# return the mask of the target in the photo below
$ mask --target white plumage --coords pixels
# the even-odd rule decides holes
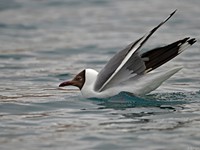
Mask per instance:
[[[160,86],[163,82],[179,71],[183,67],[178,67],[168,70],[160,72],[150,72],[153,70],[164,64],[182,52],[187,48],[195,43],[196,39],[188,37],[177,41],[171,44],[161,47],[150,50],[146,52],[142,52],[141,48],[154,32],[168,20],[173,16],[176,11],[175,11],[157,26],[145,35],[134,42],[130,44],[124,49],[120,51],[110,59],[103,69],[99,73],[92,69],[85,69],[75,76],[73,80],[64,82],[59,85],[60,87],[72,85],[72,86],[76,86],[80,89],[83,96],[87,98],[104,98],[113,96],[121,92],[127,92],[132,93],[136,95],[143,95],[148,93],[154,90]]]

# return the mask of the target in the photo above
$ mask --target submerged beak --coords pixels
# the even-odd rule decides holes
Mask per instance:
[[[65,81],[63,82],[58,86],[61,87],[67,86],[74,85],[74,82],[72,81]]]

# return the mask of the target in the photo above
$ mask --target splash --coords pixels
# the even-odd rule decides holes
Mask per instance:
[[[122,92],[115,96],[109,98],[103,99],[92,98],[91,100],[99,105],[104,106],[103,108],[110,108],[121,109],[137,107],[156,107],[173,109],[174,106],[180,105],[188,103],[192,103],[194,100],[199,98],[200,96],[200,91],[196,91],[198,92],[189,92],[185,93],[181,92],[169,93],[159,93],[151,94],[140,97],[138,97],[130,93],[124,92]]]

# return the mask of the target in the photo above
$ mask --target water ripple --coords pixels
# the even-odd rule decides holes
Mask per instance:
[[[99,71],[114,54],[133,41],[141,37],[147,31],[164,19],[174,8],[179,10],[144,46],[144,51],[181,39],[188,36],[200,39],[199,20],[199,11],[200,1],[174,0],[172,5],[170,1],[162,2],[158,0],[151,1],[151,8],[145,1],[117,0],[39,0],[0,0],[0,7],[0,122],[0,149],[64,149],[73,149],[77,150],[88,149],[146,149],[152,150],[157,149],[199,149],[200,103],[200,80],[199,76],[200,72],[200,54],[198,42],[169,63],[160,68],[160,71],[169,69],[175,66],[180,66],[184,68],[163,84],[160,88],[148,95],[139,97],[123,92],[113,97],[105,99],[84,99],[79,90],[71,87],[64,89],[57,88],[60,82],[70,79],[80,71],[86,68],[93,68]]]

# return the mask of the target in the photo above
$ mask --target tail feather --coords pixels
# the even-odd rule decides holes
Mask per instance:
[[[187,48],[192,45],[196,42],[196,39],[194,38],[191,39],[188,37],[181,40],[175,42],[166,46],[157,48],[154,49],[142,54],[141,57],[144,60],[146,68],[146,72],[149,72],[157,68],[175,57],[182,52]]]
[[[183,68],[181,67],[175,67],[177,68],[172,68],[172,69],[159,72],[153,72],[142,76],[135,80],[130,79],[127,83],[132,84],[133,84],[135,88],[131,90],[133,90],[134,91],[129,91],[137,95],[144,95],[150,93],[152,91],[153,91],[158,88],[161,84],[172,76],[180,70]]]

